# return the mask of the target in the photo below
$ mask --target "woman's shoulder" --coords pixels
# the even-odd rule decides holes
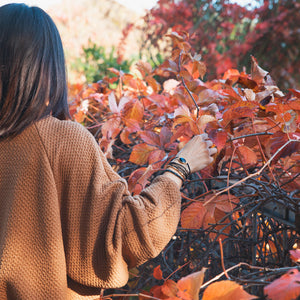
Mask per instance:
[[[80,138],[90,138],[91,136],[90,132],[82,125],[76,122],[69,120],[60,120],[54,117],[50,116],[47,117],[37,122],[36,126],[41,134],[51,136],[56,136],[60,138]]]
[[[54,117],[50,116],[41,120],[36,123],[36,127],[43,142],[46,143],[65,145],[81,145],[81,147],[85,145],[94,146],[98,146],[95,139],[91,133],[82,125],[73,121],[69,120],[60,120]]]

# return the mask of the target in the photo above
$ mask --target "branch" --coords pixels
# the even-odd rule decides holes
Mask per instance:
[[[260,170],[255,173],[251,174],[230,186],[222,190],[217,193],[211,198],[203,204],[205,206],[210,203],[218,196],[223,193],[228,191],[234,187],[240,184],[253,177],[259,176],[263,171],[265,168],[269,166],[272,161],[286,146],[292,142],[300,142],[299,140],[294,140],[290,139],[273,154],[273,155],[263,166]]]

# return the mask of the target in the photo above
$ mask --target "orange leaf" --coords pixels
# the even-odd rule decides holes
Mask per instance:
[[[163,274],[161,268],[161,267],[159,264],[158,266],[154,268],[153,275],[154,278],[158,280],[164,279],[163,278]]]
[[[142,144],[135,145],[132,150],[129,160],[129,161],[134,163],[140,165],[146,164],[148,160],[150,152],[158,148],[145,144],[147,143],[142,143]]]
[[[204,292],[202,300],[231,300],[235,299],[244,300],[257,299],[257,297],[249,294],[245,291],[244,291],[242,286],[233,281],[225,280],[213,283],[208,286]]]
[[[175,109],[174,114],[175,121],[174,122],[174,126],[178,124],[189,122],[192,120],[191,113],[189,109],[186,105],[183,105]]]
[[[110,119],[104,123],[101,129],[102,134],[105,139],[114,139],[118,135],[121,130],[121,120],[118,116],[117,118],[114,118]]]
[[[181,299],[185,299],[198,300],[199,298],[199,294],[200,288],[203,282],[206,269],[207,268],[202,268],[202,270],[198,272],[193,273],[180,279],[177,283],[177,286],[179,290],[177,294],[177,296],[181,298]]]
[[[131,119],[135,120],[140,121],[143,119],[144,113],[144,108],[141,102],[137,100],[133,103],[128,103],[125,107],[125,116],[127,119]]]
[[[127,144],[131,144],[132,142],[129,138],[129,136],[131,132],[126,129],[128,128],[126,128],[121,132],[120,136],[122,143]]]
[[[203,225],[204,219],[207,212],[206,208],[204,207],[202,203],[198,202],[194,202],[185,209],[183,211],[181,215],[181,224],[183,228],[190,229],[198,229],[202,227]]]
[[[136,63],[136,66],[140,73],[141,73],[142,77],[145,77],[147,73],[148,74],[152,72],[152,68],[150,64],[151,63],[140,61]]]
[[[233,106],[224,112],[223,116],[223,120],[222,122],[225,127],[231,120],[243,118],[247,117],[252,118],[254,117],[254,114],[253,107],[242,106],[238,106],[238,107]]]
[[[209,136],[212,141],[217,148],[218,152],[220,152],[224,147],[226,143],[228,137],[228,133],[227,132],[220,129],[214,129],[210,131],[209,132]]]
[[[151,145],[160,146],[160,139],[158,135],[155,132],[151,131],[142,131],[140,135],[141,139],[146,143]]]
[[[223,80],[232,79],[232,77],[236,77],[238,79],[240,75],[240,72],[238,70],[234,69],[229,69],[224,73],[223,78]]]
[[[164,295],[170,298],[175,297],[176,297],[177,292],[178,290],[176,282],[175,282],[172,280],[166,280],[162,286],[161,285],[161,290]]]
[[[240,153],[242,161],[245,165],[254,165],[256,164],[258,159],[257,156],[253,150],[246,146],[240,146],[239,145],[238,150]]]
[[[229,196],[228,194],[223,194],[218,196],[215,202],[216,202],[216,208],[224,212],[230,212],[237,206],[235,205],[239,203],[239,199],[236,197],[232,195]]]
[[[252,79],[258,83],[259,84],[264,83],[264,81],[265,77],[270,73],[266,71],[261,68],[258,64],[256,59],[252,56],[251,57],[252,61],[251,70],[251,75]]]
[[[139,180],[144,174],[147,169],[146,167],[142,167],[132,172],[128,180],[128,188],[131,193],[132,193],[136,185]],[[144,187],[140,186],[140,190],[144,189],[142,188]]]
[[[290,300],[297,299],[300,295],[300,274],[298,270],[297,269],[293,269],[288,272],[268,285],[264,288],[264,294],[268,296],[268,299],[273,300]]]
[[[159,162],[159,161],[163,161],[166,156],[167,158],[165,151],[159,149],[152,151],[149,155],[149,164],[153,164]]]

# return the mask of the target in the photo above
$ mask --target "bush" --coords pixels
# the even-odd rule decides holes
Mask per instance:
[[[90,41],[87,47],[83,47],[83,57],[78,58],[73,65],[72,68],[78,72],[83,73],[86,79],[86,82],[96,82],[103,79],[106,76],[110,76],[113,74],[107,69],[111,68],[115,68],[124,72],[129,72],[129,69],[132,62],[128,60],[119,61],[115,52],[115,48],[113,47],[108,54],[105,48],[101,46],[95,44]]]
[[[172,56],[154,70],[149,63],[139,62],[136,66],[139,76],[113,70],[121,78],[116,89],[109,89],[110,79],[86,86],[72,86],[70,92],[70,106],[74,119],[88,127],[94,134],[101,148],[113,167],[122,177],[127,178],[130,192],[136,195],[147,185],[153,176],[159,174],[182,146],[194,135],[207,132],[218,151],[213,164],[192,176],[182,189],[182,215],[176,235],[159,257],[132,271],[133,276],[125,288],[128,292],[161,299],[197,299],[199,295],[205,299],[253,299],[250,294],[262,296],[267,293],[270,299],[282,300],[276,297],[288,276],[291,287],[282,291],[284,295],[299,296],[298,272],[295,268],[295,262],[300,260],[299,250],[292,252],[292,262],[289,253],[300,239],[299,213],[300,183],[299,177],[300,123],[300,92],[292,88],[286,95],[278,88],[267,71],[261,68],[253,56],[251,74],[233,69],[227,70],[222,78],[204,82],[206,67],[198,54],[192,51],[188,34],[184,32],[174,32],[169,35],[173,43]],[[268,288],[267,284],[288,271],[284,278],[276,282],[276,287]],[[225,275],[228,280],[213,283]],[[162,85],[156,81],[157,75],[162,81]]]

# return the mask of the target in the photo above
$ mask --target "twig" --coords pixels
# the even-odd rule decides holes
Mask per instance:
[[[197,118],[199,117],[199,113],[200,109],[197,103],[196,102],[196,101],[186,84],[182,75],[180,78],[182,82],[184,87],[193,101],[196,107],[197,111]],[[181,70],[181,62],[182,50],[179,55],[178,64],[179,74]]]
[[[200,290],[203,289],[215,281],[216,281],[219,279],[227,273],[233,270],[242,266],[246,266],[250,268],[250,269],[254,269],[266,272],[271,272],[282,273],[288,271],[292,269],[295,269],[295,267],[291,267],[279,268],[275,269],[253,266],[247,263],[241,262],[229,268],[213,278],[204,284],[200,287]]]
[[[225,268],[224,261],[223,247],[222,243],[222,239],[220,238],[219,237],[219,242],[221,257],[221,263],[223,271],[227,279],[229,280],[231,279],[228,274]]]
[[[138,293],[134,294],[113,294],[105,296],[101,298],[101,297],[98,299],[110,299],[114,297],[138,297],[142,296],[142,297],[150,299],[161,300],[160,298],[157,298],[153,296],[144,294],[142,293]]]
[[[236,137],[231,138],[228,140],[226,141],[228,142],[240,139],[254,136],[265,135],[273,135],[273,133],[267,132],[259,132],[261,133],[256,133],[244,135]]]
[[[208,200],[204,203],[204,206],[208,205],[210,203],[218,196],[223,193],[228,191],[234,187],[241,184],[242,183],[251,178],[257,176],[261,174],[265,168],[269,166],[272,161],[286,146],[292,142],[300,142],[300,141],[290,139],[273,154],[273,155],[264,165],[261,169],[254,173],[244,178],[230,186],[218,192]]]

